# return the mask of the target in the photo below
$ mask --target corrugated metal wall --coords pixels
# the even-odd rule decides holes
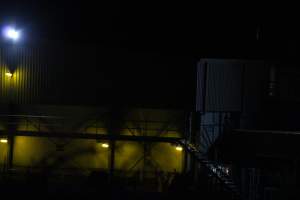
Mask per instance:
[[[154,56],[150,53],[143,53],[131,52],[125,49],[111,49],[98,46],[53,46],[47,45],[39,47],[22,47],[16,46],[0,47],[0,103],[6,103],[10,101],[19,104],[91,105],[122,104],[137,107],[142,104],[145,107],[167,107],[179,108],[191,106],[192,101],[191,89],[193,86],[191,70],[175,70],[169,59],[167,62],[160,56]],[[13,77],[10,79],[4,75],[8,70],[13,71]]]
[[[237,111],[241,110],[241,99],[242,75],[243,65],[239,61],[229,60],[208,59],[200,60],[200,64],[198,67],[198,72],[206,73],[200,77],[201,74],[198,75],[198,84],[201,83],[201,85],[198,89],[197,93],[199,94],[197,102],[201,102],[202,101],[205,105],[200,108],[206,111]],[[206,79],[204,83],[202,79]],[[207,68],[204,70],[201,68]]]
[[[163,58],[154,56],[150,53],[145,53],[131,52],[125,49],[104,49],[100,47],[90,48],[82,48],[74,48],[65,52],[65,64],[64,68],[65,72],[64,83],[60,90],[64,91],[60,101],[61,104],[87,104],[91,105],[112,104],[112,103],[130,105],[135,107],[144,106],[142,107],[171,108],[180,108],[191,105],[193,101],[189,92],[194,83],[190,81],[192,78],[187,78],[191,70],[182,70],[174,69],[174,66],[170,64],[173,60],[164,61]],[[182,102],[186,102],[187,105],[183,105]]]
[[[198,63],[197,78],[197,89],[196,110],[204,112],[211,112],[215,111],[220,112],[241,112],[245,110],[257,109],[259,98],[263,97],[260,90],[263,89],[264,84],[263,81],[268,78],[268,66],[263,62],[258,61],[238,60],[216,59],[203,59]]]
[[[0,48],[0,89],[1,87],[0,96],[0,103],[32,104],[37,103],[41,103],[45,98],[45,94],[52,95],[53,93],[51,89],[56,86],[56,82],[54,79],[58,80],[58,76],[55,76],[59,70],[59,67],[53,63],[53,59],[50,59],[50,57],[54,58],[53,50],[46,51],[39,48],[12,47],[10,48]],[[7,71],[14,75],[11,77],[6,76]]]
[[[242,78],[241,74],[243,69],[240,63],[236,63],[231,61],[230,64],[222,62],[216,62],[208,64],[207,74],[206,103],[206,109],[210,111],[239,111],[241,108],[241,96]]]

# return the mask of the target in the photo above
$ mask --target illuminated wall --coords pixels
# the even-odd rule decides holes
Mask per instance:
[[[62,168],[75,169],[108,169],[108,153],[109,149],[101,147],[101,144],[96,142],[95,140],[79,139],[65,139],[47,138],[31,137],[17,136],[15,139],[13,166],[17,168],[24,167],[31,167],[35,168],[44,167],[52,167],[56,169]]]
[[[0,167],[1,167],[0,171],[2,171],[5,167],[5,166],[7,163],[8,148],[8,144],[6,143],[1,143],[0,141]]]
[[[165,112],[153,109],[134,109],[125,111],[121,115],[121,123],[111,131],[109,109],[100,109],[91,106],[93,102],[99,104],[105,99],[118,101],[121,93],[119,86],[117,91],[111,91],[111,81],[105,70],[101,73],[90,73],[88,77],[83,71],[89,64],[101,63],[98,53],[94,53],[94,57],[88,56],[81,59],[82,50],[77,52],[78,56],[74,56],[74,52],[55,49],[49,49],[17,47],[11,48],[0,48],[0,106],[7,107],[7,103],[14,103],[17,113],[13,113],[9,110],[4,112],[0,107],[0,115],[4,113],[39,116],[54,116],[62,119],[21,118],[17,120],[16,131],[49,132],[67,132],[78,133],[109,134],[113,131],[117,134],[124,135],[170,137],[182,137],[182,130],[179,124],[184,121],[180,112],[170,110]],[[64,140],[50,138],[15,136],[13,167],[39,167],[45,165],[52,165],[63,168],[109,169],[109,149],[100,148],[101,145],[94,140],[73,139],[64,145]],[[180,171],[182,167],[182,152],[176,152],[174,147],[167,143],[150,145],[151,162],[143,161],[144,149],[144,144],[137,142],[116,141],[115,166],[116,170],[146,170]],[[0,163],[6,159],[7,144],[0,144]],[[8,125],[0,117],[0,131],[5,129]],[[84,106],[68,106],[74,102]],[[65,146],[62,150],[56,147],[62,145]],[[6,76],[7,72],[11,72],[13,76]],[[67,54],[69,59],[64,59]],[[116,72],[110,72],[112,76]],[[138,161],[137,166],[132,167]],[[83,64],[80,68],[78,63]],[[93,58],[93,62],[88,61]]]
[[[37,169],[45,167],[57,169],[92,170],[109,170],[111,149],[102,147],[102,143],[108,141],[96,141],[96,139],[76,139],[45,137],[21,136],[16,136],[14,144],[13,161],[14,168],[35,168]],[[26,107],[18,109],[22,112],[32,111],[33,117],[22,118],[17,120],[16,132],[34,132],[39,135],[45,132],[52,133],[58,130],[57,135],[61,131],[65,132],[87,134],[111,134],[109,126],[110,117],[109,110],[102,108],[67,106],[38,106],[30,107]],[[128,175],[132,175],[137,172],[152,173],[152,175],[159,171],[170,172],[181,172],[183,168],[184,155],[184,151],[178,151],[174,145],[168,143],[133,141],[116,141],[114,167],[116,171],[124,171]],[[182,137],[182,126],[178,121],[182,122],[183,112],[151,109],[131,109],[121,114],[120,121],[114,131],[118,134],[123,135],[146,136],[169,137]],[[7,153],[5,149],[8,144],[1,144],[1,159],[4,160]],[[52,116],[48,119],[34,117],[39,113],[43,113],[43,115]],[[60,118],[52,118],[56,113]]]
[[[148,149],[149,147],[149,152],[146,152],[146,155],[144,157],[144,144],[141,142],[117,142],[116,147],[116,158],[115,162],[116,162],[115,166],[117,170],[122,170],[127,171],[133,173],[137,171],[156,172],[160,171],[169,172],[181,172],[183,167],[184,152],[176,150],[175,146],[168,143],[146,143]]]
[[[112,76],[105,73],[109,67],[100,62],[106,57],[99,58],[98,52],[94,51],[94,56],[88,55],[83,55],[87,52],[92,53],[91,51],[82,50],[81,48],[73,48],[65,49],[64,46],[52,46],[50,45],[44,46],[0,46],[0,104],[14,103],[19,104],[55,104],[62,104],[66,105],[73,104],[97,104],[109,96]],[[104,73],[90,71],[90,75],[85,72],[88,67],[97,65],[96,69]],[[97,98],[99,92],[104,93],[101,98]],[[5,75],[7,72],[12,73],[11,78]]]
[[[63,139],[17,136],[15,138],[14,155],[13,164],[15,168],[35,168],[52,167],[55,169],[59,169],[96,170],[107,170],[109,167],[109,162],[110,148],[103,148],[101,144],[96,142],[96,140],[84,139]],[[127,172],[129,175],[137,171],[156,172],[154,171],[175,172],[181,172],[183,165],[184,152],[180,151],[177,151],[173,145],[166,143],[150,143],[150,154],[144,157],[143,153],[143,144],[138,142],[116,142],[115,159],[115,169]],[[0,144],[1,160],[2,164],[6,158],[7,152],[7,144]]]
[[[0,48],[0,103],[7,103],[11,102],[15,103],[22,104],[36,103],[40,101],[42,97],[42,91],[48,87],[46,87],[49,83],[49,77],[51,74],[49,73],[48,64],[42,55],[42,51],[38,48],[34,48],[30,49],[21,47],[15,47],[11,48]],[[11,76],[7,76],[7,72],[11,74]]]

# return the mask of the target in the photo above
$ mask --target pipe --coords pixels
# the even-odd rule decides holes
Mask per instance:
[[[277,70],[275,66],[274,65],[270,67],[269,74],[269,79],[268,92],[268,96],[271,97],[275,97],[277,94],[276,89],[277,91]]]

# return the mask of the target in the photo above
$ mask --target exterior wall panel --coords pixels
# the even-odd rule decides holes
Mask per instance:
[[[109,149],[101,148],[101,144],[96,142],[95,140],[79,139],[64,139],[46,138],[30,137],[18,136],[15,138],[14,155],[14,159],[13,164],[15,168],[41,168],[43,167],[55,169],[62,169],[93,170],[100,170],[98,169],[107,170],[108,168],[108,159]],[[62,149],[58,150],[56,145],[61,145]]]
[[[0,48],[0,89],[1,87],[0,96],[0,103],[31,104],[38,103],[42,103],[43,95],[47,94],[50,95],[52,91],[49,87],[51,80],[49,79],[54,79],[58,80],[58,76],[55,76],[56,72],[59,68],[55,69],[59,65],[51,65],[47,62],[51,56],[55,61],[55,54],[49,50],[42,50],[38,48],[12,47],[14,48]],[[13,77],[8,77],[4,74],[7,72],[13,73]],[[52,73],[48,70],[49,67],[53,68]],[[52,87],[56,85],[50,86]]]
[[[264,82],[268,77],[268,65],[260,61],[238,60],[216,59],[203,59],[198,63],[197,82],[197,111],[206,112],[241,112],[244,110],[253,110],[253,106],[257,110],[260,101],[262,97],[262,93]]]

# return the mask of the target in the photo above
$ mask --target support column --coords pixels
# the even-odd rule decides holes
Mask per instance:
[[[268,93],[269,97],[275,97],[277,92],[277,74],[276,65],[275,67],[274,65],[270,67],[269,74],[269,86],[268,91],[269,89]]]
[[[189,135],[187,139],[188,142],[192,144],[197,146],[198,144],[198,137],[199,137],[197,133],[199,131],[197,127],[199,122],[197,115],[198,114],[200,114],[196,112],[191,112],[189,115]],[[198,167],[199,167],[197,162],[193,156],[189,154],[186,156],[187,162],[187,169],[191,174],[194,178],[195,181],[197,181],[197,176]]]
[[[8,169],[12,169],[13,167],[13,161],[14,145],[14,137],[10,131],[9,135],[10,134],[8,137]]]
[[[14,150],[15,136],[16,126],[16,122],[17,122],[15,118],[11,116],[8,117],[7,125],[8,135],[7,134],[8,144],[8,156],[7,154],[8,161],[7,165],[8,169],[12,169],[13,167],[13,160]],[[9,104],[9,110],[8,115],[12,115],[15,114],[16,109],[13,103],[11,101]]]
[[[110,177],[112,181],[112,179],[114,174],[115,164],[115,141],[113,140],[109,142],[110,150],[109,166],[110,172]]]
[[[120,129],[122,122],[122,108],[119,106],[114,106],[113,104],[110,115],[110,122],[108,130],[109,134],[113,135],[119,135],[120,133],[119,127]],[[116,141],[114,140],[110,140],[112,141],[109,141],[110,148],[109,165],[109,171],[110,181],[114,181],[113,180],[115,168],[115,157]]]

